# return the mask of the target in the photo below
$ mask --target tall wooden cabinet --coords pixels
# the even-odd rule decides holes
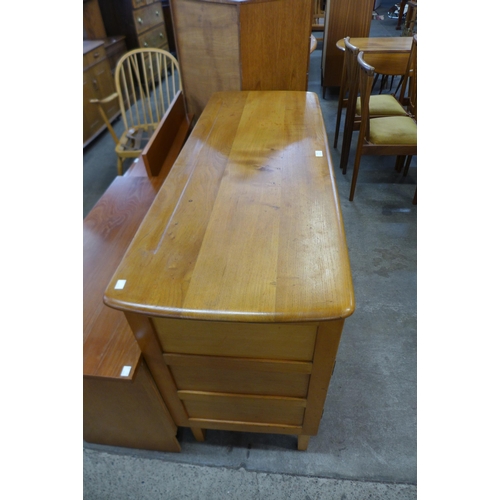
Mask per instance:
[[[100,9],[107,35],[125,35],[128,50],[151,47],[160,48],[168,50],[168,42],[161,0],[99,0]]]
[[[325,23],[323,49],[321,71],[321,82],[323,89],[323,98],[327,87],[339,87],[341,83],[341,79],[343,63],[343,52],[336,47],[337,41],[347,36],[354,37],[368,37],[369,35],[374,2],[371,0],[327,0],[325,18]]]
[[[104,40],[83,40],[83,145],[84,147],[103,130],[106,126],[99,113],[97,106],[89,102],[92,99],[102,99],[108,96],[114,92],[114,83],[112,77],[111,69],[106,54]],[[120,111],[117,99],[105,105],[106,114],[111,120],[117,117]]]

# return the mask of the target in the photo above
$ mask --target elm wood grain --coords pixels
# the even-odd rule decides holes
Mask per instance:
[[[190,354],[198,354],[211,356],[216,355],[243,358],[255,358],[284,359],[300,361],[312,361],[315,343],[317,323],[295,324],[270,324],[267,329],[263,330],[260,324],[244,323],[239,323],[236,330],[233,322],[217,322],[191,321],[187,322],[183,320],[166,318],[152,318],[153,323],[160,343],[164,352]],[[189,336],[185,334],[189,330]]]
[[[190,418],[201,418],[215,420],[226,419],[230,421],[241,421],[249,423],[259,423],[301,426],[304,416],[305,400],[300,398],[232,394],[212,393],[197,391],[178,390],[178,396],[183,403]]]
[[[310,435],[316,434],[344,319],[354,312],[354,295],[342,219],[325,129],[317,96],[310,92],[222,92],[212,96],[105,293],[105,303],[125,312],[158,387],[177,425],[190,426],[198,439],[202,439],[205,428]],[[271,396],[199,390],[200,377],[191,380],[194,390],[179,389],[175,379],[175,366],[167,367],[176,351],[192,356],[187,364],[200,368],[217,365],[222,370],[237,364],[232,361],[199,360],[202,356],[243,360],[242,371],[257,363],[299,362],[312,361],[311,375],[306,398],[295,398],[278,394]],[[116,279],[127,279],[127,284],[123,290],[114,290]],[[301,438],[298,446],[304,448],[309,440]],[[261,371],[253,369],[251,374],[257,379]],[[256,381],[255,393],[264,389]]]
[[[211,100],[206,116],[214,118],[208,127],[205,120],[194,129],[151,208],[142,228],[132,243],[105,296],[106,303],[110,306],[158,317],[186,318],[246,322],[275,322],[320,321],[348,317],[354,310],[351,275],[338,197],[334,184],[327,138],[317,97],[312,92],[218,92]],[[113,288],[116,279],[126,279],[131,285],[119,291]]]
[[[119,377],[123,365],[130,365],[135,369],[140,357],[140,351],[130,330],[127,323],[123,321],[123,315],[103,304],[102,297],[110,278],[123,257],[127,248],[155,197],[158,187],[153,186],[147,178],[136,177],[125,179],[117,177],[85,219],[83,225],[83,301],[84,375]],[[120,353],[119,356],[109,356],[110,352]],[[133,369],[129,377],[134,377]]]
[[[187,102],[188,111],[199,117],[212,94],[219,91],[248,90],[307,90],[312,14],[312,4],[303,0],[248,0],[243,2],[238,0],[171,0],[171,8],[176,40],[176,46]]]
[[[328,87],[339,87],[341,83],[341,79],[343,64],[343,53],[338,50],[336,46],[337,41],[347,36],[354,37],[369,37],[373,8],[373,0],[327,0],[325,15],[325,23],[323,49],[321,68],[321,82],[323,89],[323,99],[325,96],[325,89]]]
[[[179,390],[266,395],[278,395],[305,398],[307,395],[312,364],[303,362],[275,361],[255,359],[249,360],[241,358],[228,358],[217,356],[192,356],[186,355],[164,354],[163,357],[171,372]]]
[[[133,379],[125,382],[121,380],[85,377],[83,381],[83,435],[85,442],[161,451],[180,452],[180,446],[176,438],[176,427],[159,393],[145,364],[141,362],[136,371]]]

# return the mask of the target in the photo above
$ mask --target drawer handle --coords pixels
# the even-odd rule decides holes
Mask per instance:
[[[146,42],[144,42],[144,46],[147,47],[148,47],[148,43]]]
[[[92,82],[96,91],[99,91],[99,87],[98,83],[96,79],[92,79],[94,80]]]
[[[160,32],[159,37],[162,38],[163,38],[163,34],[164,33]]]
[[[141,17],[139,17],[138,16],[137,21],[139,24],[143,24],[143,21]]]
[[[94,58],[98,58],[100,53],[98,52],[96,52],[93,54]]]
[[[159,11],[155,11],[155,15],[158,16],[159,16]]]

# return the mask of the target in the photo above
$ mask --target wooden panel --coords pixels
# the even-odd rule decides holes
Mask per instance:
[[[186,115],[183,93],[179,91],[169,107],[153,135],[144,149],[142,155],[143,160],[149,176],[157,176],[161,172],[169,171],[183,145],[188,134],[191,122]],[[169,164],[164,166],[166,159],[170,159]]]
[[[276,362],[257,360],[247,360],[239,358],[225,358],[210,356],[191,356],[168,354],[164,354],[165,361],[169,366],[178,389],[185,390],[242,394],[267,395],[297,397],[306,398],[309,382],[309,373],[293,373],[295,369],[302,370],[306,369],[310,372],[312,367],[312,363]]]
[[[309,62],[311,26],[312,22],[312,12],[310,2],[302,0],[276,0],[272,1],[245,3],[240,4],[240,46],[241,54],[242,90],[307,90],[307,77]]]
[[[176,45],[185,95],[186,95],[188,112],[194,114],[197,121],[212,94],[217,91],[241,89],[238,22],[238,6],[234,5],[202,2],[194,0],[171,0],[171,6],[175,29]]]
[[[365,63],[375,67],[375,71],[380,74],[387,75],[405,75],[410,53],[385,53],[367,52],[364,56]]]
[[[115,446],[174,452],[180,452],[180,446],[175,436],[177,429],[165,405],[158,392],[146,366],[142,362],[133,381],[83,377],[83,437],[86,442]]]
[[[102,298],[106,287],[128,246],[156,195],[158,187],[154,188],[147,178],[136,177],[132,178],[117,177],[83,222],[83,354],[83,375],[119,378],[123,365],[129,365],[133,368],[130,375],[132,377],[140,357],[140,351],[123,314],[104,305]]]
[[[98,2],[97,0],[88,0],[83,2],[83,17],[84,39],[94,40],[103,39],[106,37],[106,33],[101,14]]]
[[[322,87],[340,86],[343,63],[343,52],[339,50],[336,46],[337,41],[347,36],[354,37],[368,37],[370,29],[373,6],[373,0],[327,0],[326,19],[322,64]]]
[[[305,400],[297,398],[278,398],[267,396],[249,396],[188,391],[179,391],[178,395],[183,402],[190,418],[199,418],[228,421],[269,423],[300,426],[303,420]]]
[[[191,354],[227,356],[251,358],[301,360],[306,361],[312,360],[316,335],[317,323],[309,323],[293,325],[283,324],[245,324],[218,322],[207,322],[160,318],[152,318],[159,340],[164,352]]]

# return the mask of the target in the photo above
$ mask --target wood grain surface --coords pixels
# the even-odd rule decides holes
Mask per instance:
[[[104,299],[109,306],[127,311],[162,317],[249,322],[290,322],[332,320],[348,317],[354,310],[354,295],[342,218],[324,124],[316,94],[307,92],[255,92],[223,92],[214,94],[184,147],[108,287]],[[117,290],[115,284],[118,279],[126,280],[125,288]]]

